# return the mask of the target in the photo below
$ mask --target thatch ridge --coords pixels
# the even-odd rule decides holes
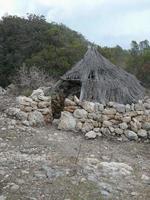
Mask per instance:
[[[138,101],[138,100],[143,98],[144,94],[144,89],[134,75],[131,75],[121,68],[116,66],[113,64],[99,53],[96,48],[93,47],[89,48],[85,55],[83,59],[73,66],[74,67],[63,76],[61,78],[66,81],[72,81],[74,80],[79,81],[82,83],[81,100],[85,100],[96,101],[103,103],[105,103],[109,101],[115,101],[121,103],[130,103]]]

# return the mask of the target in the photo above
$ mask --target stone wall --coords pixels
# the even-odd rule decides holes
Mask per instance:
[[[74,100],[66,99],[65,104],[64,110],[61,114],[60,122],[59,123],[58,128],[62,130],[66,130],[79,131],[83,133],[87,138],[95,138],[99,136],[117,136],[121,140],[125,139],[134,140],[150,140],[150,97],[145,97],[143,101],[139,101],[138,103],[130,105],[126,105],[120,104],[114,102],[110,102],[106,105],[86,101],[80,102],[78,98],[74,96]]]
[[[51,97],[45,96],[43,90],[41,89],[37,89],[36,91],[35,89],[30,97],[22,96],[17,97],[17,99],[16,99],[18,107],[14,108],[9,108],[6,112],[8,115],[14,117],[22,122],[22,124],[26,125],[27,126],[42,126],[44,125],[52,122],[52,118],[51,101]]]

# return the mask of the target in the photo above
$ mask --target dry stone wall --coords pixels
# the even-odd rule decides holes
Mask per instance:
[[[60,122],[59,123],[58,128],[64,130],[80,131],[88,138],[95,138],[99,136],[117,136],[121,140],[125,139],[134,140],[150,140],[150,98],[146,97],[142,100],[135,104],[129,105],[130,104],[125,105],[116,103],[114,102],[110,102],[106,105],[86,101],[80,102],[78,98],[74,96],[74,100],[66,99],[65,104],[64,110],[61,114]]]
[[[51,101],[51,97],[45,96],[43,90],[41,89],[37,89],[36,91],[35,89],[30,97],[22,96],[17,97],[17,101],[18,107],[16,108],[10,108],[5,112],[10,116],[17,118],[15,119],[21,120],[22,124],[29,126],[42,126],[44,125],[52,122],[52,116]]]

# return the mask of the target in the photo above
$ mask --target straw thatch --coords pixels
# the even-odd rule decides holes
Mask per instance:
[[[138,80],[132,75],[128,73],[122,69],[118,67],[113,64],[99,53],[96,48],[92,47],[90,47],[86,53],[83,59],[77,63],[74,67],[63,76],[60,78],[64,81],[71,82],[80,82],[81,84],[80,100],[97,101],[95,102],[107,103],[108,101],[112,101],[125,104],[128,103],[137,102],[138,100],[143,98],[144,93],[144,89],[140,84]]]

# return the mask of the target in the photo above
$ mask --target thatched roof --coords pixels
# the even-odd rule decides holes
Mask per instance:
[[[97,101],[103,103],[105,103],[109,101],[115,101],[121,103],[130,103],[135,102],[140,99],[143,98],[144,92],[144,88],[140,85],[139,81],[135,78],[135,76],[128,73],[121,68],[118,67],[113,64],[99,53],[96,48],[92,47],[90,47],[86,53],[83,59],[73,66],[74,67],[63,76],[61,78],[62,80],[67,81],[79,81],[82,83],[81,98],[83,100]]]

